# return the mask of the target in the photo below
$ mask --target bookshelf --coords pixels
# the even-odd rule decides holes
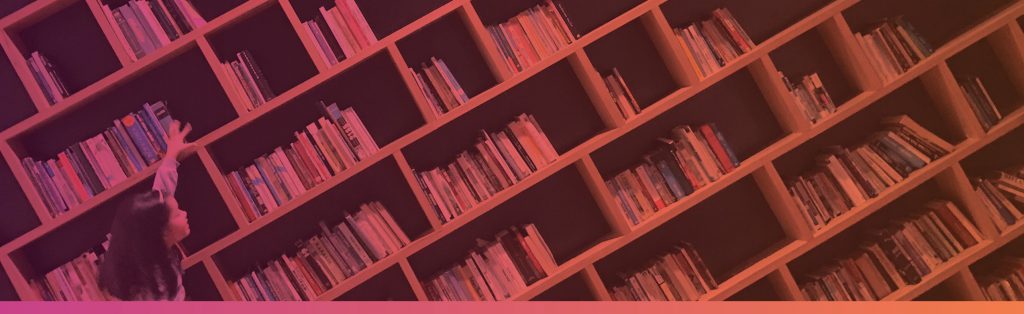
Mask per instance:
[[[702,300],[801,300],[801,275],[852,245],[854,235],[873,222],[891,219],[901,205],[938,196],[956,202],[984,233],[984,240],[936,269],[919,284],[896,291],[886,299],[980,299],[977,280],[993,257],[1020,252],[1024,227],[1016,225],[997,235],[968,179],[1022,160],[1017,145],[1024,136],[1024,2],[1011,0],[958,1],[794,0],[768,6],[759,1],[614,0],[598,6],[583,0],[560,1],[582,37],[519,73],[510,73],[486,28],[544,1],[442,0],[356,1],[379,41],[330,67],[317,57],[316,44],[300,24],[331,0],[196,1],[196,9],[209,23],[132,63],[105,23],[100,0],[5,1],[0,7],[0,95],[9,100],[0,109],[0,207],[7,209],[0,231],[0,300],[37,300],[28,282],[75,257],[101,241],[120,198],[149,188],[155,169],[151,167],[56,217],[51,217],[19,160],[25,157],[44,158],[105,128],[110,122],[148,101],[165,100],[176,118],[193,123],[198,146],[182,163],[178,198],[191,217],[193,234],[185,240],[184,283],[192,300],[238,300],[229,283],[317,231],[317,222],[339,222],[345,210],[367,201],[381,200],[413,243],[352,276],[317,298],[324,300],[427,300],[421,281],[458,259],[480,238],[517,224],[536,223],[559,264],[557,270],[512,297],[517,300],[608,300],[617,272],[644,262],[669,245],[686,240],[696,245],[720,285]],[[806,170],[821,147],[855,142],[877,127],[880,117],[903,112],[954,145],[955,149],[817,231],[806,225],[782,181]],[[318,117],[317,99],[354,107],[381,150],[250,223],[224,176],[274,148],[288,143],[292,133]],[[442,165],[473,144],[478,131],[498,129],[521,112],[534,115],[560,155],[555,161],[447,223],[441,223],[415,180],[415,171]],[[736,170],[633,226],[622,214],[603,181],[641,159],[674,125],[716,122],[742,162]],[[671,30],[700,20],[720,6],[730,9],[757,46],[713,74],[698,80]],[[852,37],[883,18],[904,15],[937,50],[889,83],[881,81]],[[436,118],[407,70],[432,57],[445,59],[471,100]],[[246,48],[260,64],[276,97],[252,111],[246,111],[221,65]],[[792,77],[818,72],[839,108],[813,125],[801,116],[776,72]],[[47,104],[24,59],[39,49],[69,74],[62,76],[72,95],[53,105]],[[984,79],[1005,119],[984,131],[955,82],[963,74]],[[620,117],[600,75],[614,67],[620,70],[644,109],[629,121]],[[734,237],[736,229],[754,237]]]

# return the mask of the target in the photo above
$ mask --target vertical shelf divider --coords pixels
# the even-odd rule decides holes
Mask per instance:
[[[782,127],[787,131],[791,133],[795,133],[807,131],[811,128],[811,123],[798,109],[799,105],[789,91],[780,78],[779,71],[769,57],[766,55],[751,64],[750,69],[751,74],[772,111],[778,119]]]
[[[211,279],[214,283],[223,300],[228,301],[235,301],[241,299],[236,295],[228,282],[212,257],[207,257],[202,260],[202,265],[204,265]]]
[[[21,301],[41,301],[39,296],[31,287],[28,280],[18,269],[17,265],[10,254],[12,252],[0,252],[0,269],[5,271],[9,280],[15,289]]]
[[[398,150],[393,155],[395,160],[402,174],[405,179],[432,228],[432,230],[439,230],[443,225],[441,221],[433,211],[433,207],[421,188],[418,180],[414,171],[409,164],[402,151]]]
[[[25,60],[7,31],[3,31],[0,27],[0,45],[7,57],[19,80],[26,89],[37,111],[37,114],[45,112],[51,107],[48,102],[41,86],[36,83],[34,77]]]
[[[935,177],[936,181],[943,192],[949,195],[961,204],[964,204],[966,213],[975,223],[984,238],[990,240],[998,238],[1000,236],[983,203],[974,192],[974,188],[960,164],[956,163]]]
[[[777,170],[771,162],[766,162],[762,167],[754,171],[753,176],[757,184],[776,217],[788,236],[795,240],[810,240],[813,236],[813,230],[810,225],[806,222],[804,217],[799,208],[789,193]]]
[[[300,20],[289,0],[278,0],[280,6],[306,50],[319,73],[326,72],[330,65],[323,62],[325,62],[320,56],[319,48],[314,39],[310,37],[308,33],[304,31],[305,28]],[[351,58],[355,56],[346,56],[346,58]]]
[[[775,290],[784,300],[797,301],[808,301],[800,289],[795,280],[793,275],[787,265],[782,265],[775,271],[771,273],[766,277],[769,281]]]
[[[968,267],[947,279],[946,283],[956,294],[960,298],[964,300],[977,301],[986,301],[986,298],[978,282],[975,278],[969,267]]]
[[[612,99],[600,75],[595,69],[586,53],[581,49],[569,56],[569,62],[577,76],[600,117],[609,128],[617,128],[625,124],[625,120]]]
[[[121,63],[124,68],[134,62],[129,55],[135,52],[125,50],[125,45],[120,42],[116,35],[112,24],[107,19],[102,7],[100,0],[85,0],[93,16],[100,28],[107,42],[110,46]]]
[[[951,71],[946,62],[942,62],[921,76],[921,79],[926,89],[938,107],[937,110],[951,121],[956,121],[958,129],[965,137],[972,138],[979,138],[985,135],[985,131],[971,108],[966,97],[962,92]]]
[[[1011,22],[1009,25],[997,31],[988,37],[988,41],[1000,60],[1001,63],[1007,67],[1006,72],[1016,89],[1020,91],[1024,91],[1024,31],[1022,31],[1020,24]]]
[[[881,88],[883,84],[882,80],[859,45],[842,13],[840,13],[818,26],[818,30],[824,39],[829,49],[836,58],[844,73],[849,76],[857,87],[862,91],[871,91]]]
[[[398,72],[401,77],[406,88],[412,96],[416,106],[424,120],[428,125],[439,118],[435,115],[423,93],[419,89],[414,77],[409,71],[409,67],[400,52],[396,44],[392,42],[387,45],[387,52],[390,56]]]
[[[410,263],[407,258],[402,258],[397,262],[404,276],[412,290],[418,301],[430,301],[422,285],[416,276],[412,268]]]
[[[678,42],[672,28],[664,14],[659,6],[655,6],[640,19],[645,27],[652,36],[652,40],[665,61],[667,68],[672,75],[677,84],[681,86],[690,86],[694,85],[700,81],[693,64],[686,62],[686,53]]]
[[[495,76],[496,80],[499,84],[511,78],[514,74],[507,67],[504,59],[498,49],[497,45],[492,39],[486,27],[482,22],[471,1],[469,0],[455,0],[463,3],[458,11],[465,23],[469,28],[469,32],[473,38],[492,72]]]
[[[598,301],[613,301],[608,290],[596,269],[594,265],[590,264],[583,268],[584,269],[580,273],[589,288]]]
[[[46,225],[50,221],[54,219],[50,214],[40,192],[33,185],[30,177],[22,165],[11,143],[5,140],[0,140],[0,154],[6,162],[19,186],[28,200],[35,213],[38,217],[42,225]]]
[[[219,167],[214,160],[207,147],[201,147],[196,151],[203,166],[207,171],[207,174],[217,189],[221,197],[225,202],[231,215],[234,219],[237,226],[241,227],[250,224],[238,199],[231,190],[225,177]]]
[[[595,196],[595,200],[612,230],[612,236],[620,236],[629,233],[632,229],[631,223],[627,219],[625,215],[619,208],[610,192],[604,182],[596,165],[590,156],[586,155],[576,162],[577,169],[591,193]]]

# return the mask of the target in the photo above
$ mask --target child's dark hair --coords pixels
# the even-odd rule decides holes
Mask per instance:
[[[110,244],[100,266],[99,285],[109,294],[122,300],[153,299],[168,299],[176,295],[179,282],[176,267],[173,263],[169,248],[165,241],[165,231],[168,227],[170,210],[159,191],[153,191],[133,196],[121,204],[112,223]]]

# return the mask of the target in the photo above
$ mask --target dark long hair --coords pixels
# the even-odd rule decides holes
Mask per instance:
[[[109,247],[100,266],[99,285],[109,294],[122,300],[134,300],[147,297],[158,299],[167,299],[173,297],[178,291],[177,259],[172,258],[171,252],[165,242],[164,233],[168,225],[170,209],[156,190],[133,196],[122,204],[115,216],[111,229],[111,237]]]

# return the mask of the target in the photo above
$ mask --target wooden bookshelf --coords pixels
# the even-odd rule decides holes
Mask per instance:
[[[758,1],[612,0],[596,5],[586,0],[562,0],[566,13],[583,35],[568,46],[519,73],[509,73],[486,28],[543,1],[533,0],[356,0],[379,42],[329,67],[317,55],[315,41],[301,27],[327,0],[261,0],[195,1],[197,10],[209,22],[133,63],[99,9],[107,0],[14,0],[0,4],[0,158],[0,207],[6,211],[0,230],[0,300],[37,300],[28,282],[100,243],[120,199],[149,188],[156,168],[151,167],[60,215],[52,218],[19,161],[26,157],[43,158],[104,129],[110,121],[149,101],[166,100],[175,117],[194,124],[197,147],[182,162],[178,197],[191,219],[193,234],[185,240],[184,285],[193,300],[238,300],[229,283],[318,230],[317,222],[340,222],[345,210],[372,199],[384,202],[412,243],[318,296],[322,300],[427,300],[420,281],[460,258],[478,239],[519,223],[536,223],[559,263],[556,271],[512,297],[516,300],[608,300],[619,271],[645,262],[667,246],[684,240],[695,244],[720,284],[705,300],[802,300],[799,275],[846,249],[854,234],[872,222],[888,220],[899,206],[931,198],[954,200],[976,223],[986,239],[928,274],[921,283],[889,294],[889,300],[983,299],[976,279],[994,257],[1022,252],[1024,224],[996,234],[967,178],[1023,160],[1018,146],[1024,135],[1024,1],[1016,0],[786,0],[779,3]],[[782,181],[806,169],[821,146],[856,142],[885,115],[907,114],[956,146],[954,151],[816,231],[804,222]],[[291,134],[319,114],[313,103],[319,99],[354,107],[381,150],[251,223],[227,185],[226,175],[273,148],[288,143]],[[534,114],[560,155],[556,161],[443,225],[415,181],[415,170],[436,167],[472,144],[478,131],[499,128],[519,113]],[[631,226],[603,182],[640,158],[675,125],[716,122],[742,161],[737,170]],[[708,77],[697,79],[670,29],[695,22],[719,7],[729,8],[757,46]],[[885,17],[903,15],[936,47],[936,52],[893,80],[883,83],[852,36]],[[431,57],[444,58],[470,97],[470,102],[435,118],[408,70]],[[277,96],[253,111],[246,111],[220,65],[242,49],[251,50]],[[835,113],[813,124],[802,118],[777,75],[778,70],[793,78],[818,71],[839,106]],[[34,50],[44,51],[68,73],[64,78],[72,94],[59,103],[48,105],[24,58]],[[955,83],[961,75],[975,75],[985,81],[1005,119],[985,132]],[[617,67],[637,96],[642,112],[626,121],[618,113],[600,76]]]

